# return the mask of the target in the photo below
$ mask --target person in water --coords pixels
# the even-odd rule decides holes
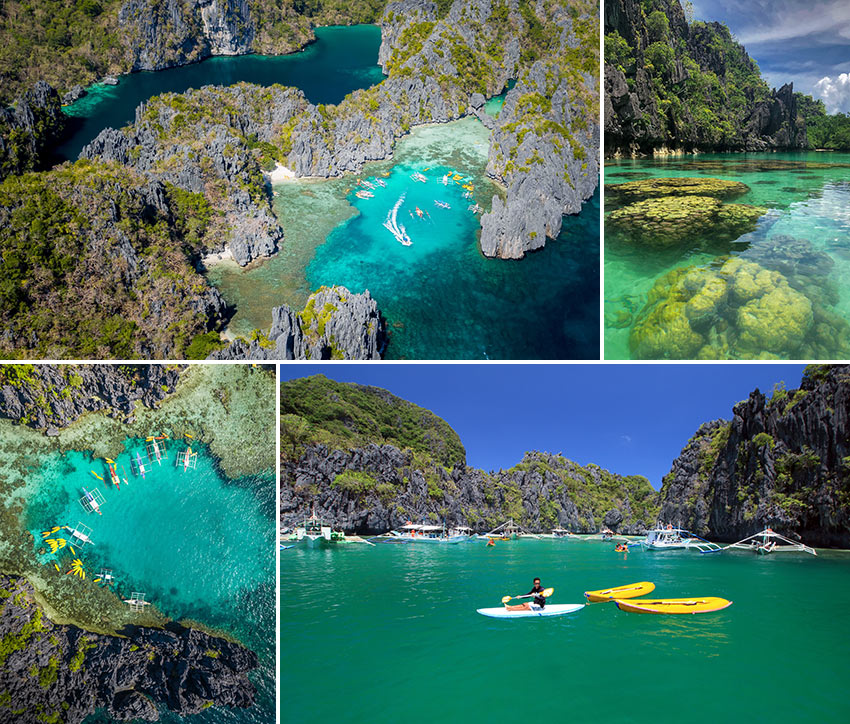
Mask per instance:
[[[510,611],[529,610],[542,610],[545,606],[546,600],[543,594],[544,588],[542,587],[540,578],[535,578],[533,582],[533,587],[527,595],[534,595],[532,602],[525,602],[515,605],[505,605],[506,610]]]

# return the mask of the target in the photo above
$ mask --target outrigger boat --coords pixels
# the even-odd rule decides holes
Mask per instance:
[[[551,530],[551,538],[567,538],[572,536],[571,532],[565,529],[560,528],[556,528]]]
[[[99,491],[92,492],[84,488],[83,489],[83,497],[80,501],[86,509],[101,515],[100,505],[102,501],[102,496],[98,495]]]
[[[146,448],[149,460],[152,462],[156,462],[161,465],[163,459],[167,459],[167,449],[165,445],[160,446],[157,442],[166,439],[166,435],[161,435],[157,437],[150,436],[146,440]]]
[[[450,203],[439,200],[435,200],[434,203],[437,207],[445,209],[449,209],[451,208]]]
[[[139,453],[137,451],[136,464],[138,473],[145,479],[146,468],[143,462]],[[132,464],[131,467],[132,469]]]
[[[687,549],[705,543],[702,539],[694,535],[683,529],[668,524],[667,526],[659,526],[647,532],[645,539],[641,540],[640,544],[644,549],[657,551],[662,550]]]
[[[489,532],[483,534],[483,537],[505,540],[515,540],[524,532],[521,527],[514,523],[513,518],[498,526]]]
[[[364,190],[359,190],[355,194],[358,198],[365,199],[372,198],[375,196],[372,192]]]
[[[427,177],[425,177],[422,173],[418,172],[414,172],[411,176],[411,178],[415,181],[421,182],[423,183],[427,182]]]
[[[377,178],[376,177],[375,183],[380,186],[382,187],[386,187],[386,183],[383,179]]]
[[[368,181],[364,180],[361,180],[357,182],[362,186],[370,190],[374,190],[376,186],[372,183]]]
[[[107,466],[112,484],[118,489],[120,490],[120,479],[117,472],[116,465],[111,459],[106,459]]]
[[[816,556],[817,554],[814,548],[807,546],[800,542],[794,541],[774,531],[770,528],[766,528],[760,532],[739,541],[726,546],[702,551],[704,553],[717,553],[731,549],[751,550],[760,555],[766,555],[781,552],[801,552]]]
[[[332,530],[331,526],[325,524],[314,513],[307,519],[290,534],[289,539],[305,544],[308,548],[315,548],[324,547],[336,542],[344,540],[344,533]]]
[[[447,530],[445,526],[440,525],[418,524],[408,522],[399,530],[391,531],[389,539],[392,542],[419,543],[440,544],[438,543],[457,544],[469,540],[469,535],[458,530]]]

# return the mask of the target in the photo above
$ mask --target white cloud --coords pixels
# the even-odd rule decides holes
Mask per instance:
[[[826,106],[828,113],[845,112],[850,112],[850,73],[842,73],[833,78],[826,76],[819,80],[814,86],[815,94],[823,100]]]
[[[846,38],[850,37],[850,4],[843,0],[828,0],[812,3],[770,1],[766,3],[753,3],[757,5],[766,5],[761,12],[753,12],[751,21],[736,34],[743,45],[756,45],[769,44],[825,34],[831,37]],[[764,18],[771,18],[767,23]]]
[[[632,437],[628,435],[621,435],[620,438],[626,445],[631,444],[632,440]]]

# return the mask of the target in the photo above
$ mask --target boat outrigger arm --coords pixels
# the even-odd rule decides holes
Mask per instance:
[[[717,553],[731,549],[739,549],[750,550],[760,553],[789,552],[802,552],[817,556],[814,548],[807,546],[800,542],[794,541],[768,528],[762,531],[731,544],[711,550],[699,551],[703,553]]]

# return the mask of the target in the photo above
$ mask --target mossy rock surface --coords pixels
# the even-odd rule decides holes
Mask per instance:
[[[641,179],[618,184],[605,184],[606,200],[618,204],[626,204],[653,198],[676,196],[706,196],[721,199],[737,198],[751,190],[745,183],[709,177],[662,177],[660,178]]]
[[[807,297],[790,286],[783,274],[768,270],[753,262],[736,257],[726,259],[720,266],[707,268],[694,266],[674,269],[656,281],[630,335],[630,347],[633,359],[770,359],[791,358],[798,355],[814,322],[813,305]]]
[[[614,211],[608,217],[609,228],[618,233],[619,237],[627,243],[664,248],[688,244],[701,237],[707,237],[716,242],[729,241],[754,230],[758,219],[767,212],[767,208],[740,204],[725,204],[718,199],[710,196],[668,196],[637,201]]]

